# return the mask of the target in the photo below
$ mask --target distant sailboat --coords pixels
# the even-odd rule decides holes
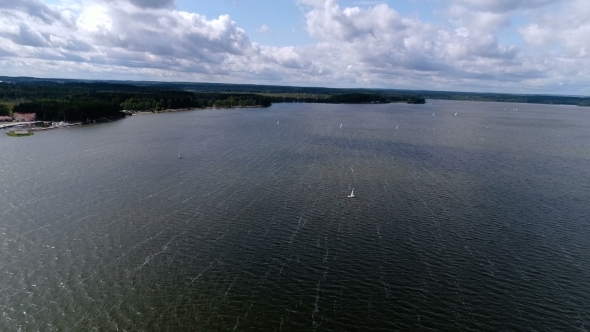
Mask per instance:
[[[433,118],[435,115],[435,113],[432,113]]]
[[[455,113],[454,116],[457,116],[457,113]]]
[[[396,127],[396,131],[398,128],[398,124]]]
[[[340,124],[340,128],[342,128],[342,124]]]
[[[277,125],[279,125],[279,121],[277,121]]]
[[[178,155],[178,159],[181,159],[181,155],[179,153]]]
[[[354,188],[353,188],[350,194],[351,195],[346,196],[349,198],[351,198],[355,197],[354,194]]]

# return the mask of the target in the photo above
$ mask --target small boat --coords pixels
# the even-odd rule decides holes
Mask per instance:
[[[354,194],[354,188],[353,188],[350,194],[351,195],[346,196],[349,198],[354,198],[355,197]]]
[[[340,128],[342,128],[342,124],[340,124]]]
[[[277,125],[279,125],[279,121],[277,121]]]
[[[433,118],[435,115],[435,113],[432,113]]]
[[[457,113],[455,113],[454,116],[457,116]]]
[[[178,155],[178,159],[181,159],[181,155],[179,153]]]
[[[395,129],[397,130],[398,128],[398,124]]]

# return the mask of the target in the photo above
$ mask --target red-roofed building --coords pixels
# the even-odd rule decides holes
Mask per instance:
[[[36,114],[34,113],[14,113],[14,121],[19,122],[31,122],[36,120]]]

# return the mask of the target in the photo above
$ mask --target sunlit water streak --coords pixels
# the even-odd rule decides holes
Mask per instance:
[[[0,326],[7,330],[194,330],[198,331],[243,330],[270,331],[415,330],[588,330],[590,322],[590,121],[587,110],[579,107],[491,103],[430,101],[425,105],[329,105],[279,104],[266,109],[213,110],[138,116],[107,124],[45,132],[27,138],[0,137]],[[355,199],[346,198],[355,187]]]

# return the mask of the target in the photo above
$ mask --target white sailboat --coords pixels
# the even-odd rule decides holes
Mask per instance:
[[[350,194],[351,195],[346,196],[349,198],[354,198],[355,197],[354,194],[354,188],[353,188]]]
[[[340,128],[342,128],[342,124],[340,124]]]
[[[181,159],[181,155],[179,153],[178,155],[178,159]]]

